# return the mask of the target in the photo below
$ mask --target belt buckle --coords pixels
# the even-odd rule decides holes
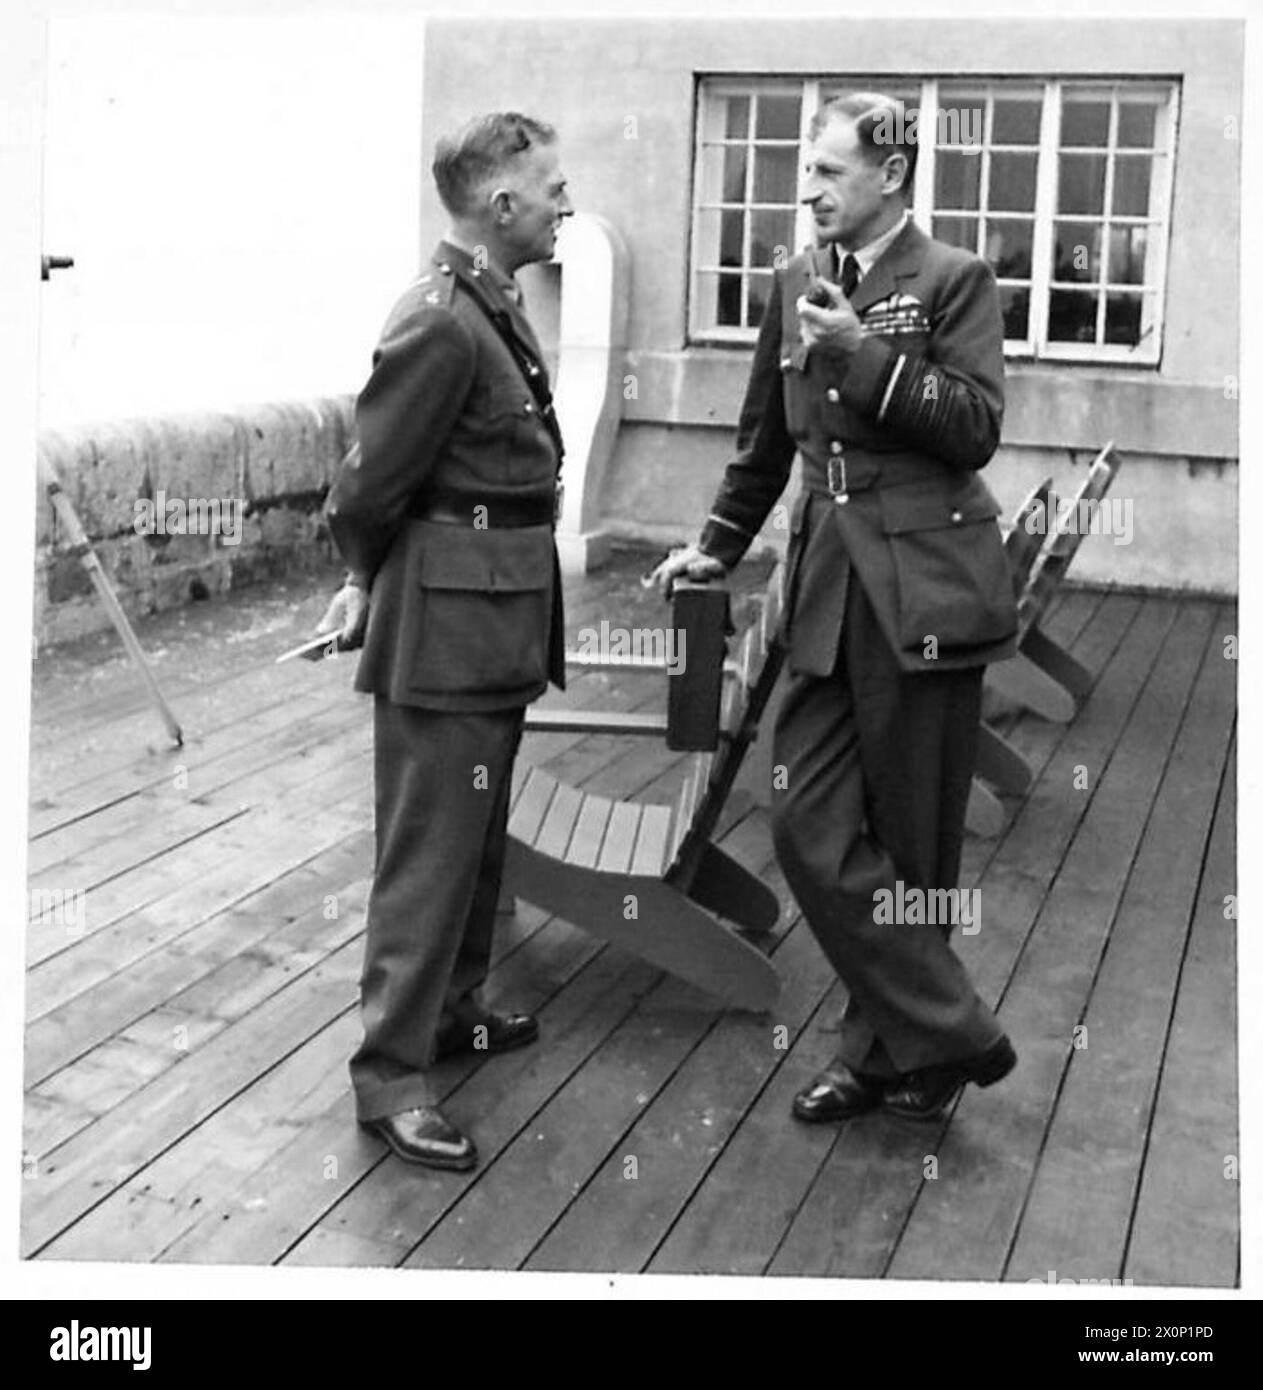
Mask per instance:
[[[840,456],[829,457],[827,464],[827,487],[836,504],[845,504],[848,500],[845,458]]]
[[[564,485],[559,476],[555,484],[553,514],[553,524],[556,528],[560,525],[564,496]]]

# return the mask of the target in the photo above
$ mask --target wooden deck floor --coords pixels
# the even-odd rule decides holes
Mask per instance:
[[[489,1062],[446,1064],[447,1110],[475,1134],[483,1162],[468,1176],[409,1169],[354,1125],[345,1063],[357,1040],[356,988],[372,849],[368,702],[350,692],[352,661],[274,666],[272,657],[310,630],[329,588],[303,582],[163,616],[140,629],[186,730],[186,748],[167,750],[137,682],[109,637],[43,656],[35,662],[28,958],[23,1254],[49,1259],[812,1275],[1231,1286],[1238,1281],[1235,938],[1223,901],[1234,889],[1235,664],[1222,655],[1236,616],[1229,604],[1074,592],[1061,599],[1048,626],[1097,675],[1094,693],[1068,728],[1022,717],[1010,734],[1040,774],[1000,840],[968,842],[963,885],[982,888],[982,930],[957,946],[1019,1048],[1020,1067],[1001,1087],[967,1090],[948,1123],[925,1127],[871,1115],[841,1128],[804,1128],[788,1118],[791,1095],[831,1055],[842,993],[776,873],[764,813],[735,805],[722,827],[725,847],[775,885],[784,908],[771,948],[785,988],[774,1017],[723,1013],[705,996],[525,904],[502,924],[490,995],[540,1014],[542,1044]],[[523,755],[583,789],[667,802],[685,765],[656,742],[530,735]],[[570,631],[602,617],[632,625],[663,621],[634,583],[639,556],[568,588]],[[655,678],[587,673],[565,697],[578,707],[654,708],[664,697]]]

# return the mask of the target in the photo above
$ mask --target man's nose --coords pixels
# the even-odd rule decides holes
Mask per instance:
[[[575,209],[568,193],[563,193],[559,209],[559,215],[562,217],[569,217],[574,215]]]

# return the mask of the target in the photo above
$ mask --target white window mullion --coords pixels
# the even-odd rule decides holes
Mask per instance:
[[[796,190],[801,193],[804,166],[810,137],[810,125],[820,105],[820,83],[816,78],[803,81],[801,98],[797,182]],[[799,199],[795,214],[794,235],[795,246],[790,248],[791,252],[804,250],[815,245],[815,234],[814,223],[810,209]]]
[[[1059,171],[1058,149],[1060,134],[1061,83],[1052,80],[1045,88],[1041,118],[1039,151],[1037,161],[1037,181],[1032,245],[1031,292],[1028,327],[1033,355],[1038,357],[1046,351],[1054,243],[1054,229]]]
[[[932,216],[933,212],[938,96],[938,79],[928,78],[922,83],[918,121],[918,135],[919,145],[917,170],[914,177],[912,217],[926,233],[932,235]],[[930,134],[927,140],[927,112]]]
[[[716,297],[707,289],[708,277],[702,275],[698,268],[717,258],[717,251],[703,245],[704,204],[709,200],[711,191],[706,181],[706,160],[707,138],[722,105],[703,83],[698,90],[695,127],[694,194],[691,247],[692,262],[689,279],[692,289],[688,328],[691,337],[714,325]]]
[[[1107,133],[1105,176],[1100,231],[1100,247],[1098,259],[1096,315],[1095,320],[1095,344],[1099,346],[1105,343],[1106,312],[1108,301],[1109,268],[1110,250],[1109,245],[1117,146],[1117,130],[1119,110],[1118,91],[1114,87],[1111,94],[1109,121]]]
[[[1151,348],[1147,356],[1155,363],[1160,362],[1164,319],[1168,254],[1173,198],[1175,153],[1179,119],[1180,88],[1174,85],[1155,123],[1153,166],[1151,181],[1150,219],[1146,233],[1145,289],[1153,285]],[[1153,260],[1153,279],[1149,278],[1151,255]],[[1147,317],[1142,308],[1142,325]]]
[[[747,111],[745,177],[742,215],[742,245],[738,284],[739,292],[738,325],[743,328],[747,327],[749,318],[748,303],[750,256],[750,243],[756,150],[755,135],[757,128],[757,110],[760,94],[752,93],[748,102]]]
[[[990,137],[993,94],[989,91],[984,100],[984,130],[983,145],[977,156],[982,161],[979,178],[978,222],[975,249],[976,253],[985,258],[986,252],[986,234],[990,202],[990,172],[991,160]]]

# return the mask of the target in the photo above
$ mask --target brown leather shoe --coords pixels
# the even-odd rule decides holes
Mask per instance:
[[[931,1121],[942,1117],[965,1084],[971,1081],[983,1087],[994,1084],[1009,1074],[1016,1065],[1017,1055],[1008,1037],[1004,1035],[983,1052],[956,1062],[930,1066],[910,1072],[888,1086],[882,1104],[886,1112],[908,1119]]]
[[[461,1171],[471,1169],[477,1161],[477,1150],[472,1140],[453,1125],[435,1107],[418,1107],[394,1115],[361,1122],[362,1127],[380,1136],[400,1158],[407,1162],[436,1168]]]
[[[844,1120],[874,1109],[881,1103],[886,1082],[880,1079],[858,1075],[843,1064],[835,1062],[795,1096],[792,1111],[795,1118],[810,1123],[830,1122]]]
[[[453,1019],[439,1029],[436,1039],[435,1062],[454,1056],[469,1054],[478,1055],[505,1052],[528,1044],[538,1039],[540,1029],[537,1019],[529,1014],[486,1014]]]

